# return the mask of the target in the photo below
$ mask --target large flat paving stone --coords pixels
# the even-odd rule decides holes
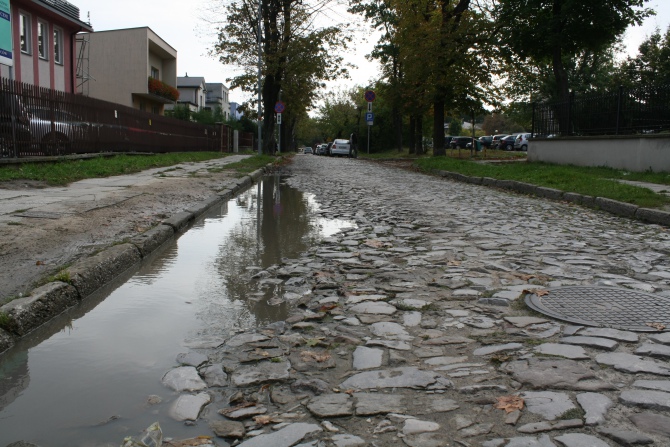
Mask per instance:
[[[514,379],[534,389],[548,389],[546,388],[586,391],[603,391],[617,389],[614,385],[606,382],[597,377],[592,369],[573,360],[564,359],[546,360],[532,358],[527,360],[514,361],[505,366],[503,370],[512,375]]]
[[[560,446],[569,447],[611,447],[608,443],[598,437],[581,433],[571,433],[555,437],[554,440],[558,442]]]
[[[670,393],[652,390],[623,390],[618,399],[625,405],[662,411],[670,411]]]
[[[577,336],[568,336],[560,339],[561,343],[571,344],[585,346],[612,351],[616,349],[620,345],[617,341],[610,339],[599,337]]]
[[[558,343],[545,343],[536,347],[534,351],[538,354],[547,355],[566,358],[574,360],[586,360],[591,358],[582,347]]]
[[[293,423],[275,432],[259,435],[241,443],[237,447],[291,447],[303,439],[309,434],[323,431],[318,425],[306,423]]]
[[[289,371],[291,366],[290,362],[286,361],[277,363],[265,361],[255,365],[241,367],[232,374],[232,382],[237,386],[241,387],[250,386],[271,382],[285,381],[289,379]]]
[[[670,438],[670,417],[664,415],[648,412],[641,413],[636,413],[629,416],[629,418],[635,425],[640,430],[647,433],[658,434]]]
[[[597,355],[595,359],[597,363],[610,366],[619,371],[630,373],[646,373],[666,376],[670,376],[670,367],[665,363],[661,363],[643,358],[632,354],[624,353],[604,353]]]
[[[521,393],[529,412],[543,416],[547,420],[553,421],[569,410],[575,409],[576,407],[567,394],[548,391],[534,392],[529,392]]]
[[[376,371],[370,371],[357,374],[342,382],[341,387],[347,389],[351,388],[356,389],[394,388],[425,388],[434,383],[442,376],[431,371],[424,371],[414,367],[402,367],[392,369]]]

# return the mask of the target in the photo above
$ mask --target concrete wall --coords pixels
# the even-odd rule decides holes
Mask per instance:
[[[531,139],[528,149],[528,161],[553,163],[557,164],[598,167],[603,166],[635,172],[643,172],[649,170],[656,172],[670,172],[670,135],[652,135],[648,136],[579,137],[570,137],[551,139]]]

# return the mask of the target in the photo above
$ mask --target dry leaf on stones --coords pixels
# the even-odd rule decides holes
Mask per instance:
[[[378,240],[366,240],[364,243],[364,245],[366,245],[372,248],[382,248],[384,245],[384,243]]]
[[[505,410],[506,413],[510,413],[517,410],[522,410],[524,406],[524,399],[518,396],[512,395],[507,396],[497,397],[497,403],[493,406],[498,409]]]
[[[664,324],[660,323],[646,323],[646,325],[657,330],[658,331],[663,331],[666,327]]]
[[[302,351],[301,354],[301,359],[306,362],[311,361],[309,360],[314,360],[319,363],[321,363],[327,361],[331,358],[331,355],[326,353],[322,354],[317,353],[312,351]]]
[[[219,414],[226,415],[234,412],[238,410],[256,405],[256,403],[252,402],[245,402],[238,405],[237,406],[219,410]]]

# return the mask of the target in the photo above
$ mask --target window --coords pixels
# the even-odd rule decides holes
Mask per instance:
[[[21,13],[19,16],[19,21],[20,31],[19,29],[20,37],[20,49],[22,53],[30,54],[31,43],[30,39],[31,33],[30,20],[30,16]]]
[[[160,80],[159,74],[160,74],[158,69],[152,66],[151,69],[151,77],[155,79]]]
[[[64,63],[63,62],[62,35],[63,37],[62,30],[54,28],[54,59],[56,63],[60,64]]]
[[[38,22],[37,29],[37,38],[38,54],[39,58],[43,59],[47,59],[47,46],[48,48],[47,37],[48,33],[47,32],[48,27],[46,23]]]

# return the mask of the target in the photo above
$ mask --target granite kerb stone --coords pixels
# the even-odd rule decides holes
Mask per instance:
[[[657,224],[670,227],[670,212],[652,209],[642,208],[638,208],[635,213],[635,218],[645,222]]]
[[[249,174],[249,175],[253,181],[256,181],[263,176],[266,171],[271,165],[268,165],[268,168],[261,168],[256,170]]]
[[[554,200],[561,200],[564,194],[563,190],[553,189],[555,188],[540,187],[538,186],[535,191],[535,193],[537,196]]]
[[[496,185],[497,187],[505,189],[524,194],[537,195],[537,186],[532,184],[517,181],[513,180],[499,180]]]
[[[601,197],[596,197],[595,201],[595,205],[601,209],[615,215],[631,218],[635,217],[636,211],[640,208],[636,205],[627,203]]]
[[[137,247],[142,257],[145,258],[155,251],[174,236],[175,232],[172,226],[161,224],[131,238],[129,242]]]
[[[0,328],[0,354],[1,354],[10,348],[15,344],[14,336],[2,328]]]
[[[209,197],[202,201],[194,204],[185,209],[185,211],[190,212],[194,215],[194,219],[202,215],[210,209],[218,204],[222,203],[223,199],[218,195],[214,195]]]
[[[5,317],[4,329],[16,335],[24,336],[43,324],[76,304],[79,299],[79,294],[76,288],[64,282],[56,281],[46,284],[33,290],[29,296],[16,299],[0,307],[0,311]],[[2,342],[0,342],[0,350],[2,350]]]
[[[176,233],[181,232],[188,227],[188,226],[195,218],[194,213],[186,211],[182,211],[164,220],[162,224],[171,226]]]
[[[79,261],[65,270],[69,276],[69,281],[77,290],[81,299],[88,296],[126,271],[132,268],[141,260],[141,256],[140,252],[136,246],[130,243],[126,243],[110,247],[99,253],[91,257]]]
[[[481,183],[482,185],[492,187],[492,186],[496,186],[497,182],[497,179],[488,177],[483,177]]]

